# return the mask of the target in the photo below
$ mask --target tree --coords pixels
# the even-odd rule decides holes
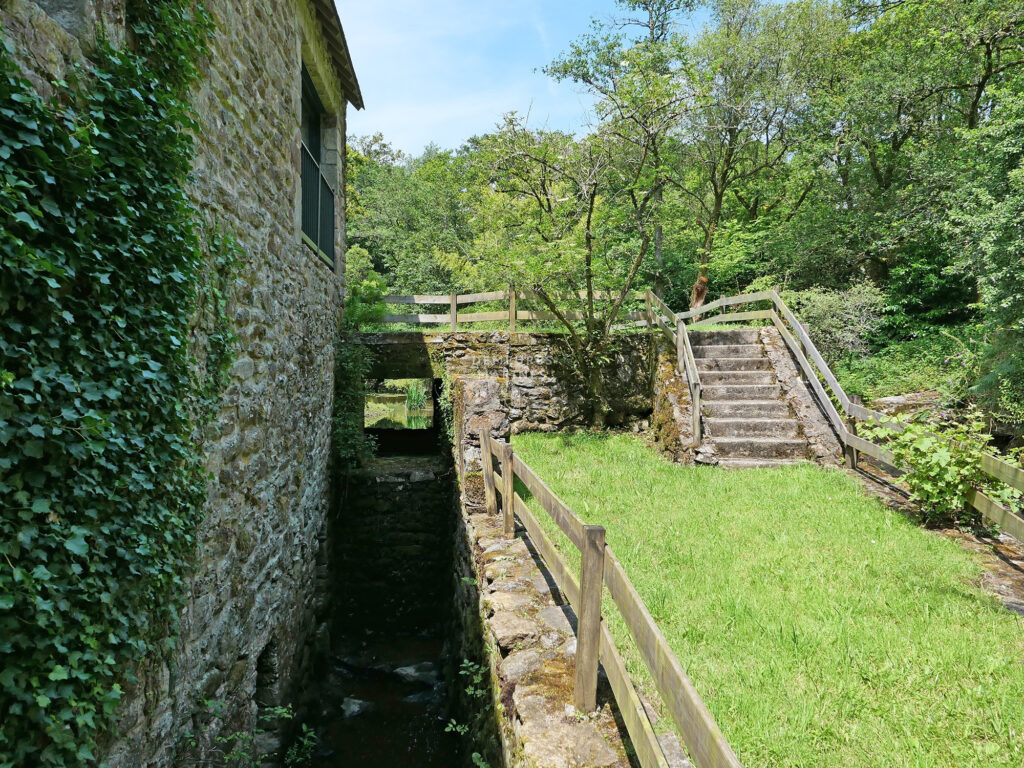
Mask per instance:
[[[478,268],[495,283],[506,281],[509,275],[516,275],[516,287],[529,290],[566,333],[570,361],[586,386],[591,423],[604,426],[609,410],[602,378],[611,351],[613,326],[620,320],[650,246],[653,191],[645,182],[650,174],[651,155],[647,147],[623,139],[605,126],[578,140],[564,133],[530,130],[521,117],[509,113],[499,131],[480,140],[483,157],[489,158],[494,192],[480,211],[486,222],[477,241]]]
[[[469,159],[463,154],[428,147],[420,157],[412,158],[395,149],[380,134],[356,139],[349,156],[348,186],[351,204],[348,226],[349,241],[369,252],[374,270],[385,276],[391,289],[400,292],[448,292],[458,287],[457,265],[466,259],[472,239],[471,211],[465,199],[472,186],[466,182],[470,167]]]
[[[675,132],[680,148],[670,183],[690,205],[690,213],[701,234],[697,255],[701,274],[706,276],[730,193],[734,193],[750,218],[756,218],[762,210],[771,210],[779,203],[762,200],[762,192],[784,172],[799,140],[805,136],[796,129],[809,111],[811,91],[819,74],[819,63],[832,48],[840,29],[826,7],[813,4],[770,5],[756,0],[720,0],[714,7],[715,26],[705,31],[693,44],[688,75],[694,102]],[[796,196],[794,205],[799,206],[807,195],[805,190]],[[744,194],[759,181],[763,183],[755,194]],[[774,195],[789,189],[782,183]]]
[[[596,109],[598,116],[621,141],[640,147],[651,154],[650,172],[647,182],[652,191],[652,210],[656,217],[660,212],[666,182],[665,155],[670,133],[681,118],[690,99],[680,75],[683,49],[675,32],[675,20],[685,10],[693,10],[695,0],[618,0],[619,7],[637,14],[613,20],[611,27],[594,20],[591,32],[573,43],[568,51],[545,68],[545,72],[557,80],[569,80],[585,87],[598,98]],[[653,278],[656,293],[660,298],[664,292],[663,223],[656,218],[654,223],[655,267]],[[621,32],[630,27],[640,27],[645,33],[640,40],[631,40]]]

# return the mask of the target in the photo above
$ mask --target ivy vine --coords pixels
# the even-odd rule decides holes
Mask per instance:
[[[237,250],[230,238],[206,228],[186,192],[194,155],[191,133],[195,128],[189,93],[199,77],[198,63],[207,51],[213,23],[205,11],[187,0],[128,3],[132,46],[119,48],[102,41],[71,83],[55,83],[55,97],[45,101],[19,74],[9,46],[0,51],[0,399],[0,768],[95,764],[100,737],[113,721],[123,682],[144,655],[173,644],[174,624],[195,558],[195,537],[207,491],[199,428],[220,393],[234,340],[225,315]]]

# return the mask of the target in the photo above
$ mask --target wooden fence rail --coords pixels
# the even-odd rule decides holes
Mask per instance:
[[[692,446],[695,451],[702,443],[702,387],[687,328],[685,321],[677,316],[660,297],[648,290],[645,297],[650,323],[660,328],[665,334],[669,342],[676,351],[676,365],[679,372],[683,373],[686,378],[691,397],[692,428],[693,440]],[[674,325],[674,330],[669,326]]]
[[[494,440],[486,430],[480,436],[486,505],[489,514],[502,516],[505,538],[514,536],[514,517],[521,521],[528,537],[578,617],[574,702],[578,712],[592,711],[596,705],[598,664],[603,666],[642,768],[669,768],[652,726],[601,613],[602,594],[606,585],[697,768],[740,768],[740,764],[692,682],[683,669],[622,566],[606,542],[604,528],[585,524],[506,443]],[[514,478],[518,478],[582,556],[579,580],[541,525],[530,508],[515,491]],[[496,471],[495,460],[500,461],[500,477]]]
[[[446,305],[448,310],[443,313],[422,313],[386,314],[381,317],[381,323],[404,323],[416,325],[449,325],[450,330],[455,331],[459,323],[500,322],[507,321],[510,330],[516,330],[517,321],[533,321],[550,322],[558,319],[551,312],[523,310],[517,307],[518,300],[537,298],[531,291],[516,290],[511,285],[508,290],[465,294],[425,295],[389,295],[380,300],[386,305]],[[479,312],[460,312],[459,307],[473,304],[494,302],[508,302],[508,308],[503,310]],[[629,312],[622,315],[623,321],[636,322],[645,320],[646,312]],[[594,300],[609,301],[616,299],[618,295],[605,291],[594,291]],[[583,320],[583,312],[563,312],[568,320]],[[644,292],[629,292],[627,299],[638,300],[644,297]],[[578,297],[586,299],[586,293],[581,291]]]

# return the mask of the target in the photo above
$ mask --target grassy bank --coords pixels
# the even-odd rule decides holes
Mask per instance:
[[[525,435],[517,436],[514,448],[585,521],[605,525],[606,536],[745,766],[951,767],[1023,765],[1024,755],[1024,623],[975,586],[982,570],[973,557],[951,541],[916,527],[868,496],[847,476],[810,466],[736,472],[668,464],[637,438],[625,435]],[[625,648],[633,679],[649,684],[636,651]],[[620,643],[627,633],[610,604],[605,612]],[[579,558],[563,538],[560,544],[576,565]]]

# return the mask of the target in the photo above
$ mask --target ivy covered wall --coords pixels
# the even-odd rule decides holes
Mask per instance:
[[[33,3],[13,0],[2,9],[4,52],[0,58],[0,426],[0,765],[177,765],[213,754],[227,734],[252,730],[260,708],[284,701],[306,662],[322,596],[321,540],[328,509],[333,341],[343,288],[340,274],[312,255],[298,239],[299,97],[303,28],[287,2],[275,8],[212,0],[203,8],[186,0],[129,3],[123,34],[81,42],[59,31]],[[332,118],[343,136],[344,106]]]

